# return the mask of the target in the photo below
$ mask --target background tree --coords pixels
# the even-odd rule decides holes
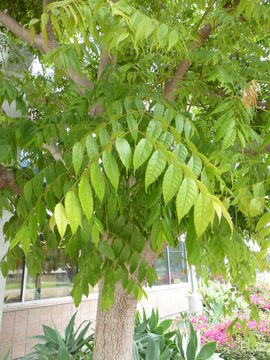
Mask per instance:
[[[78,273],[74,279],[73,298],[77,306],[83,295],[88,295],[89,285],[101,284],[96,329],[94,359],[132,359],[134,318],[137,302],[144,295],[143,284],[147,281],[151,287],[157,276],[152,266],[164,246],[176,246],[180,233],[185,233],[188,261],[196,266],[198,274],[221,273],[249,297],[245,287],[254,281],[256,267],[265,270],[270,233],[268,208],[269,124],[269,1],[170,1],[107,1],[65,0],[57,1],[1,1],[0,21],[3,31],[19,48],[25,42],[41,62],[44,70],[43,75],[34,76],[26,71],[21,79],[1,73],[1,101],[15,102],[22,115],[14,120],[2,111],[0,141],[0,205],[14,214],[5,227],[6,240],[11,240],[9,250],[1,264],[3,275],[16,266],[16,258],[24,256],[30,274],[41,273],[44,258],[42,252],[43,240],[48,248],[62,247],[78,264]],[[253,240],[261,249],[256,253],[250,245]]]

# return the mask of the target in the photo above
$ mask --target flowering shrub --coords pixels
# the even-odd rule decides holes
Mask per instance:
[[[270,360],[270,319],[261,319],[257,325],[256,320],[249,320],[247,317],[241,316],[240,320],[233,325],[234,330],[233,335],[230,335],[229,327],[232,325],[232,320],[223,320],[216,324],[211,323],[207,316],[203,315],[198,317],[192,317],[191,321],[195,329],[200,332],[201,342],[202,345],[210,341],[210,342],[214,341],[217,345],[217,352],[221,354],[221,358],[228,360],[248,360],[252,359],[261,360]],[[252,337],[257,340],[253,347],[249,341],[250,337]]]
[[[249,314],[253,312],[253,308],[247,304],[243,306],[244,300],[236,296],[231,290],[230,286],[225,283],[218,284],[216,280],[208,287],[201,287],[201,292],[204,293],[204,315],[190,318],[196,331],[200,332],[201,343],[202,345],[208,342],[216,342],[217,346],[217,352],[221,354],[221,358],[227,360],[270,360],[270,284],[265,283],[258,283],[252,289],[252,293],[250,299],[251,304],[256,305],[259,310],[260,321],[249,320]],[[213,304],[221,303],[232,308],[231,312],[227,311],[224,307],[222,313],[215,314]],[[176,319],[176,326],[178,321],[184,321],[181,319]],[[238,317],[238,322],[233,320]],[[230,332],[231,328],[235,331]]]
[[[241,326],[238,321],[234,326],[234,335],[231,336],[229,333],[229,328],[232,323],[232,320],[224,320],[217,324],[211,325],[208,320],[207,316],[201,316],[199,317],[193,317],[191,321],[197,331],[200,331],[201,339],[202,344],[209,341],[216,341],[218,351],[220,351],[224,348],[236,348],[239,337],[243,338],[244,334],[244,330],[247,331],[247,335],[250,335],[251,331],[254,336],[255,336],[267,339],[270,341],[270,321],[266,321],[265,319],[261,319],[257,325],[256,320],[248,320],[247,317],[241,317]]]
[[[252,289],[250,300],[251,305],[256,305],[255,309],[244,301],[237,293],[237,289],[233,290],[231,286],[223,281],[219,283],[216,279],[210,282],[208,287],[202,283],[200,285],[200,291],[203,296],[204,308],[204,314],[190,319],[196,331],[200,332],[200,339],[202,345],[208,342],[216,342],[217,346],[216,351],[221,354],[221,358],[227,360],[270,360],[270,276],[258,283]],[[256,307],[260,310],[259,311],[259,321],[254,320],[250,320],[249,315],[256,317]],[[183,315],[181,319],[176,319],[175,327],[181,321],[183,321]],[[218,309],[217,304],[222,304],[222,311],[216,311]],[[239,319],[237,321],[232,319]]]
[[[263,284],[260,284],[253,288],[253,292],[251,295],[251,302],[258,306],[261,310],[266,311],[270,310],[270,288]]]

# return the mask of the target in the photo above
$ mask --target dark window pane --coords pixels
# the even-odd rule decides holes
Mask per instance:
[[[167,253],[166,250],[163,250],[162,254],[155,262],[154,267],[156,271],[158,278],[158,283],[154,285],[164,285],[169,284],[168,269],[167,257]]]
[[[28,276],[27,277],[25,293],[25,301],[59,297],[68,296],[70,295],[72,287],[72,279],[75,274],[77,269],[76,264],[72,264],[63,250],[44,250],[46,259],[42,274],[41,275],[37,275],[35,279]]]
[[[184,244],[180,241],[179,244],[176,248],[169,248],[169,258],[170,268],[171,280],[171,284],[175,284],[183,282],[188,282],[187,270],[187,266],[185,253]]]
[[[23,261],[18,261],[17,264],[15,271],[10,271],[7,276],[6,281],[5,293],[4,300],[5,303],[9,303],[20,302],[21,300],[21,294],[23,275]]]

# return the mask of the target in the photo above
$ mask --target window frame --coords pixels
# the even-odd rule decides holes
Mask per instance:
[[[172,283],[171,273],[170,254],[170,248],[168,245],[166,248],[166,260],[168,272],[167,271],[168,277],[168,283],[166,284],[161,284],[157,283],[152,287],[159,287],[177,286],[181,285],[181,286],[190,284],[191,280],[190,273],[190,269],[188,265],[187,259],[186,252],[185,242],[180,239],[179,240],[179,244],[182,244],[182,250],[180,253],[182,254],[183,258],[184,259],[180,261],[184,261],[186,270],[187,272],[186,278],[187,280],[186,281],[182,281],[176,284]],[[147,288],[151,288],[148,285],[147,283]],[[176,249],[174,248],[170,247],[173,249]]]

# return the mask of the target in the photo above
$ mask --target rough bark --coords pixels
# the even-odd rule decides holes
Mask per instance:
[[[134,324],[137,305],[138,301],[131,295],[128,295],[120,283],[116,283],[115,296],[115,301],[109,310],[102,311],[100,305],[103,285],[101,281],[100,285],[98,305],[97,309],[94,351],[93,360],[133,360],[133,346]],[[152,266],[159,255],[159,253],[152,252],[148,241],[142,253],[142,258]],[[135,277],[138,275],[135,272]],[[164,242],[164,248],[166,245]]]
[[[134,325],[137,302],[132,295],[128,295],[122,287],[120,283],[117,283],[115,291],[115,302],[109,310],[103,311],[101,310],[100,305],[102,288],[102,284],[100,284],[98,306],[96,320],[95,342],[94,349],[94,360],[132,360],[133,352],[133,341]]]
[[[2,165],[0,163],[0,191],[2,190],[9,189],[7,188],[12,189],[13,193],[16,194],[20,194],[21,192],[21,191],[20,187],[16,184],[14,175],[13,171],[7,169]]]

